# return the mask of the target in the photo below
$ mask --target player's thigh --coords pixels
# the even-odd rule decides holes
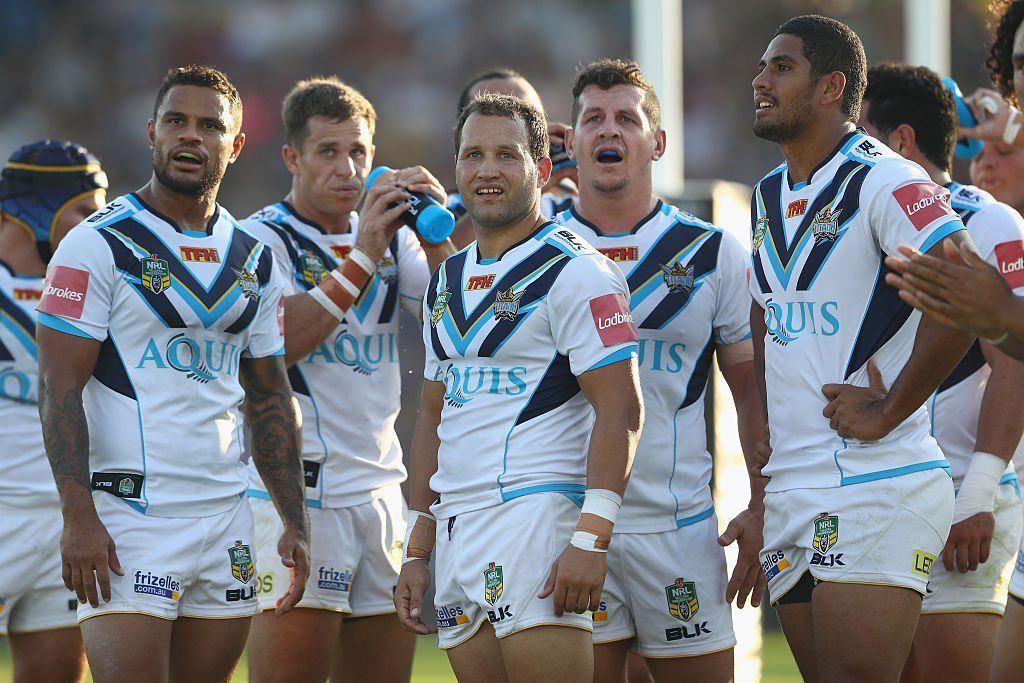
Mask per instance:
[[[166,683],[169,679],[171,642],[173,621],[143,614],[126,614],[102,613],[82,621],[80,628],[91,674],[95,683],[129,683],[137,681],[145,681],[153,683]]]
[[[272,611],[264,611],[252,618],[248,640],[247,653],[251,682],[256,683],[266,683],[274,681],[323,681],[330,671],[331,659],[342,623],[342,613],[306,608],[296,608],[279,617]]]
[[[509,683],[533,683],[540,680],[557,681],[561,683],[589,683],[593,680],[594,656],[590,631],[569,626],[543,625],[510,634],[499,640]]]
[[[594,643],[594,683],[626,683],[628,679],[627,665],[632,638],[601,643]]]
[[[921,614],[913,644],[915,660],[922,680],[933,681],[946,679],[966,683],[987,681],[1001,619],[1000,615],[980,613],[953,613],[949,614]]]
[[[71,628],[65,628],[29,633],[11,633],[9,638],[13,664],[13,683],[76,683],[82,680],[85,670],[85,660],[80,630],[77,625]]]
[[[484,621],[475,633],[458,644],[446,650],[450,665],[460,683],[502,683],[509,680],[506,671],[502,648],[491,625]]]
[[[787,594],[774,603],[782,630],[803,679],[812,682],[818,680],[815,643],[816,637],[811,599],[811,592],[813,588],[813,580],[809,573],[805,573],[791,588]]]
[[[1009,683],[1019,681],[1021,674],[1024,669],[1024,622],[1024,600],[1011,595],[1007,603],[996,644],[995,652],[992,660],[990,680],[994,683]]]
[[[814,589],[812,607],[817,668],[822,681],[890,681],[898,678],[909,653],[920,613],[921,597],[916,591],[903,587],[823,582]]]
[[[182,617],[175,622],[172,629],[170,663],[170,683],[216,683],[230,681],[245,646],[250,627],[250,617],[218,619],[188,618]]]
[[[677,681],[699,681],[709,683],[730,683],[734,678],[733,648],[726,650],[692,657],[660,658],[646,658],[646,664],[656,683],[671,683]]]
[[[384,683],[402,683],[410,680],[416,636],[403,630],[395,613],[368,617],[345,618],[331,668],[331,683],[357,683],[372,680]]]

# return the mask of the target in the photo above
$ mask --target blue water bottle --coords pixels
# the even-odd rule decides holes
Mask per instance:
[[[430,196],[422,193],[410,192],[410,209],[403,213],[400,218],[405,224],[415,231],[427,242],[437,244],[444,242],[453,232],[455,221],[454,215]],[[381,175],[393,171],[388,166],[377,166],[367,177],[366,186],[368,191]]]
[[[970,109],[965,102],[961,91],[957,83],[951,77],[942,77],[943,86],[952,93],[956,106],[958,124],[962,127],[973,127],[979,124]],[[958,138],[955,148],[955,157],[964,160],[968,160],[980,154],[984,146],[984,142],[978,139],[970,138]]]

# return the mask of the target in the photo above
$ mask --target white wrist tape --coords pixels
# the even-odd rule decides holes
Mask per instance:
[[[592,552],[607,553],[607,547],[601,547],[598,543],[598,536],[592,533],[576,530],[573,534],[570,540],[570,545],[586,551]]]
[[[958,490],[955,502],[953,520],[954,524],[981,512],[992,512],[994,508],[994,501],[1000,479],[1007,466],[1006,461],[995,455],[977,451],[973,455],[968,469]]]
[[[361,247],[354,247],[347,257],[361,267],[368,275],[372,276],[376,269],[376,266],[372,260]]]
[[[1021,112],[1015,109],[1011,109],[1003,133],[1003,141],[1009,145],[1013,145],[1024,124],[1024,117]]]
[[[345,314],[329,297],[323,290],[318,287],[314,287],[307,292],[312,298],[340,322],[343,321]]]
[[[622,497],[610,490],[602,489],[587,489],[585,492],[584,502],[581,510],[581,514],[592,514],[607,520],[614,526],[620,508],[622,503]]]
[[[417,560],[429,560],[434,541],[433,535],[436,528],[436,519],[433,515],[409,509],[406,519],[407,525],[402,550],[402,564]],[[409,555],[411,549],[414,556]]]
[[[586,551],[606,553],[611,539],[612,530],[623,499],[615,492],[603,489],[587,489],[585,493],[585,497],[577,527],[570,541],[570,545]],[[600,519],[587,518],[587,514]]]
[[[340,273],[337,269],[330,271],[330,275],[354,298],[358,298],[360,293],[360,289],[344,275]]]

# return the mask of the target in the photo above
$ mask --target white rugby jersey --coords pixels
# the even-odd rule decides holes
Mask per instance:
[[[627,285],[612,264],[568,229],[549,221],[497,259],[480,259],[475,242],[446,260],[433,275],[424,302],[425,378],[446,385],[439,434],[438,468],[429,483],[441,500],[430,507],[436,516],[445,518],[533,493],[555,491],[571,495],[585,492],[588,442],[595,417],[576,379],[579,374],[637,355],[637,336],[629,311]]]
[[[35,308],[43,292],[43,277],[17,275],[7,264],[0,261],[0,460],[3,464],[3,474],[0,478],[0,505],[23,508],[58,504],[57,492],[44,450],[37,403],[38,363],[35,336],[36,314]]]
[[[845,135],[835,151],[813,171],[807,182],[792,184],[784,163],[756,184],[752,199],[752,271],[749,282],[752,296],[765,311],[765,367],[772,456],[763,473],[771,478],[767,491],[828,487],[860,483],[948,465],[931,434],[928,414],[923,405],[882,440],[871,442],[840,438],[822,414],[827,402],[820,389],[829,382],[868,386],[866,362],[873,357],[889,387],[910,357],[920,316],[900,300],[895,289],[886,284],[883,258],[903,242],[924,251],[964,226],[949,204],[949,191],[932,183],[921,168],[891,151],[877,140],[857,131]]]
[[[980,343],[976,340],[964,358],[927,403],[932,420],[932,433],[949,462],[954,483],[958,487],[968,467],[975,448],[982,399],[991,371],[985,360]],[[952,183],[946,186],[951,191],[951,205],[960,215],[982,257],[1001,272],[1018,296],[1024,295],[1024,220],[1018,212],[977,187]],[[1001,483],[1008,483],[1017,479],[1010,464]]]
[[[426,257],[414,233],[403,226],[392,241],[374,275],[336,329],[319,346],[289,369],[289,377],[303,416],[303,456],[306,473],[307,504],[312,507],[347,507],[371,501],[381,490],[406,479],[399,440],[394,427],[400,408],[399,307],[418,315],[430,275]],[[358,233],[358,214],[350,214],[350,233],[332,234],[299,215],[290,204],[283,202],[268,206],[243,222],[243,226],[273,249],[276,264],[286,284],[285,295],[308,291],[345,259],[355,244]],[[254,465],[250,465],[250,496],[269,497]]]
[[[143,475],[140,488],[128,487],[122,500],[138,511],[154,516],[193,517],[212,515],[230,509],[245,492],[247,483],[241,459],[240,409],[243,393],[238,376],[240,358],[283,355],[281,283],[275,271],[272,252],[242,228],[219,206],[205,233],[179,229],[172,221],[149,208],[133,193],[116,199],[75,228],[62,240],[49,265],[45,291],[39,305],[39,323],[70,334],[102,341],[97,365],[82,394],[89,430],[91,472]]]
[[[615,528],[615,532],[659,532],[684,526],[710,517],[714,513],[710,488],[712,458],[707,449],[703,398],[716,345],[732,344],[749,337],[750,301],[745,278],[750,256],[737,240],[720,229],[659,200],[652,213],[626,232],[603,235],[571,207],[555,218],[581,236],[618,266],[630,290],[630,306],[640,339],[638,361],[645,408],[645,424],[623,502]]]

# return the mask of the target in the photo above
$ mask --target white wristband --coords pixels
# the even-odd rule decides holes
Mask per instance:
[[[573,534],[569,544],[582,550],[591,552],[608,553],[607,548],[602,548],[597,546],[597,542],[598,538],[595,534],[580,530],[576,530]]]
[[[602,489],[586,489],[584,501],[580,514],[592,514],[607,520],[614,525],[616,521],[618,513],[622,503],[622,497],[610,490]]]
[[[1008,145],[1013,145],[1024,124],[1024,117],[1021,112],[1015,109],[1011,109],[1010,113],[1007,119],[1003,134],[1003,141]]]
[[[323,290],[318,287],[314,287],[307,292],[312,298],[340,322],[343,321],[345,314],[328,296]]]
[[[362,248],[358,247],[354,247],[347,257],[358,265],[370,276],[372,276],[376,269],[375,264]]]
[[[992,512],[994,508],[994,501],[1000,479],[1007,466],[1007,462],[998,456],[984,452],[976,451],[973,455],[956,496],[953,519],[954,524],[981,512]]]
[[[340,273],[337,269],[330,271],[330,275],[354,298],[358,298],[360,294],[359,288],[346,277]]]
[[[422,517],[436,523],[436,519],[433,515],[409,509],[407,513],[406,520],[407,525],[402,550],[402,565],[408,562],[425,559],[420,557],[409,557],[408,552],[412,535],[418,519]]]

